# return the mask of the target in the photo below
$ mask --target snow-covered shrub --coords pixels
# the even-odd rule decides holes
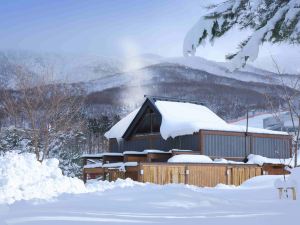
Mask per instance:
[[[16,128],[12,126],[11,127],[5,128],[0,132],[0,152],[4,152],[14,150],[20,150],[26,152],[32,152],[33,148],[32,143],[29,136],[27,135],[26,134],[25,130],[17,128]]]

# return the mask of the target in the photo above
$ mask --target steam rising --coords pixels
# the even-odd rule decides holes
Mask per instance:
[[[123,105],[131,110],[135,109],[140,105],[143,100],[144,93],[146,94],[144,89],[142,86],[147,79],[151,79],[151,74],[149,72],[138,70],[146,66],[140,54],[140,49],[137,43],[133,40],[129,38],[126,38],[121,41],[121,48],[123,52],[124,58],[124,69],[125,73],[129,80],[128,86],[125,90],[121,97],[121,101]]]

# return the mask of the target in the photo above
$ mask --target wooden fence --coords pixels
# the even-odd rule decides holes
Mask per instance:
[[[141,182],[148,182],[157,184],[180,183],[193,185],[200,186],[213,187],[220,183],[231,185],[240,185],[246,180],[263,174],[262,167],[255,165],[235,164],[237,165],[219,164],[186,164],[154,163],[141,163],[139,168],[140,172],[138,180]]]
[[[148,182],[158,184],[180,183],[204,187],[213,187],[220,183],[239,186],[245,181],[250,178],[264,174],[266,171],[262,167],[257,165],[237,164],[210,164],[174,163],[153,163],[141,162],[138,166],[132,167],[126,167],[125,171],[121,171],[117,168],[98,168],[84,169],[84,180],[91,178],[102,177],[103,180],[115,181],[119,178],[123,179],[128,178],[141,182]]]

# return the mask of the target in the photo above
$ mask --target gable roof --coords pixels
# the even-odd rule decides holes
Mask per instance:
[[[131,135],[147,109],[149,107],[161,116],[160,134],[165,139],[171,137],[173,138],[177,136],[192,134],[201,130],[212,130],[223,131],[242,132],[246,132],[246,127],[237,125],[229,124],[201,103],[195,102],[189,102],[182,100],[169,99],[158,97],[151,97],[147,96],[145,101],[141,107],[135,110],[120,121],[107,132],[105,133],[105,137],[110,138],[127,138]],[[285,132],[281,132],[257,128],[248,127],[248,132],[251,133],[277,134],[284,135],[289,135]]]

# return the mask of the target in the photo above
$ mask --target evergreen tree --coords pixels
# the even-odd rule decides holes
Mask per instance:
[[[187,34],[184,42],[183,51],[185,56],[194,55],[197,47],[201,44],[204,44],[207,39],[212,43],[217,38],[222,36],[236,26],[240,29],[249,29],[253,32],[247,39],[242,41],[237,52],[236,53],[227,55],[228,59],[232,60],[233,69],[239,68],[245,65],[248,60],[252,61],[257,58],[260,45],[265,42],[277,43],[281,42],[285,42],[293,44],[300,44],[300,24],[299,20],[300,14],[300,0],[226,0],[222,3],[208,7],[209,12],[201,17],[199,21],[192,28]]]

